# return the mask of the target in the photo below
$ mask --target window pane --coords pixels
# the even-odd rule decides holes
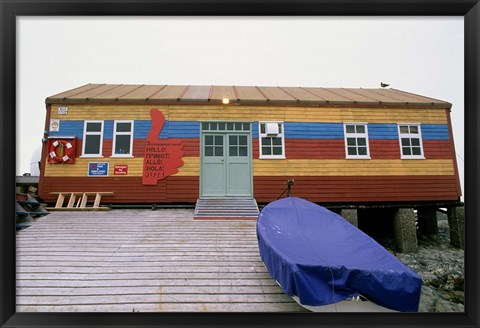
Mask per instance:
[[[245,131],[249,131],[250,129],[250,123],[243,123],[243,130]]]
[[[225,130],[225,123],[220,123],[218,124],[219,130]]]
[[[118,135],[116,136],[115,145],[115,154],[129,154],[130,152],[130,135]]]
[[[271,148],[269,147],[262,147],[262,155],[271,155]]]
[[[209,130],[209,123],[202,123],[202,130]]]
[[[365,133],[365,126],[361,125],[357,125],[356,128],[357,131],[355,132],[360,133]]]
[[[421,151],[419,147],[413,147],[412,149],[413,155],[421,155]]]
[[[400,133],[404,134],[408,134],[409,132],[408,126],[400,126]]]
[[[233,123],[227,123],[227,130],[231,131],[232,129],[233,131],[234,125]]]
[[[238,141],[237,136],[229,136],[229,144],[232,145],[237,145],[238,143]]]
[[[273,147],[273,155],[282,155],[282,148],[280,147]]]
[[[418,133],[418,126],[410,126],[410,133],[416,133],[414,134]]]
[[[218,129],[218,124],[216,123],[210,123],[210,130],[211,130],[213,131]]]
[[[223,156],[223,147],[215,147],[215,156]]]
[[[247,149],[248,151],[247,147],[239,147],[239,156],[247,156]]]
[[[348,149],[348,155],[357,155],[356,148],[357,147],[350,147],[346,148]]]
[[[367,148],[365,147],[359,147],[358,150],[358,154],[361,155],[367,155]]]
[[[356,146],[356,142],[355,138],[347,138],[347,146]]]
[[[222,146],[223,144],[223,136],[215,136],[215,145],[219,145]]]
[[[247,136],[239,136],[239,145],[247,145]]]
[[[364,138],[357,138],[357,142],[358,146],[366,146],[366,139]]]
[[[266,133],[265,129],[265,125],[266,124],[262,123],[260,125],[260,130],[261,134],[265,134]]]
[[[235,123],[235,130],[240,131],[242,128],[242,124],[240,123]]]
[[[418,146],[416,147],[420,146],[420,140],[417,138],[412,138],[411,141],[412,146]]]
[[[101,132],[101,130],[102,124],[99,122],[87,122],[86,132]]]
[[[117,127],[116,130],[118,132],[131,132],[131,123],[129,122],[127,123],[117,123],[116,126]]]
[[[410,139],[404,138],[402,138],[401,141],[402,146],[410,146]]]
[[[412,155],[411,150],[409,147],[402,147],[402,151],[404,155]]]
[[[213,136],[209,135],[207,136],[205,136],[205,145],[213,145]]]
[[[99,154],[100,152],[100,142],[101,136],[99,135],[88,135],[86,136],[85,145],[85,154]]]
[[[278,145],[276,146],[280,145],[281,147],[282,143],[282,139],[280,138],[274,137],[276,138],[272,138],[273,144],[274,145]]]
[[[262,144],[263,146],[267,145],[271,145],[272,139],[270,138],[262,138]]]
[[[213,147],[211,146],[206,146],[205,149],[205,156],[213,156]]]
[[[346,128],[346,132],[349,133],[355,133],[355,127],[352,125],[347,125]]]
[[[238,150],[237,146],[230,146],[229,149],[229,156],[238,156]]]

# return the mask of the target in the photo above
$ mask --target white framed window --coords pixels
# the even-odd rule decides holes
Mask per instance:
[[[103,157],[102,154],[103,137],[104,123],[103,121],[85,121],[84,126],[82,152],[82,157]]]
[[[114,123],[113,144],[112,147],[112,157],[133,157],[133,151],[132,153],[133,145],[133,134],[134,122],[130,120],[115,120]]]
[[[399,139],[401,156],[402,159],[424,159],[423,147],[421,133],[421,128],[420,124],[416,123],[399,123],[398,126]]]
[[[285,159],[284,131],[284,126],[283,122],[259,122],[259,159]]]
[[[370,159],[369,146],[368,132],[368,128],[367,123],[344,123],[344,133],[345,143],[346,159]]]

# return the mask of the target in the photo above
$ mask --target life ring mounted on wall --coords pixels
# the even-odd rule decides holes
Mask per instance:
[[[49,163],[72,163],[75,155],[75,142],[64,140],[58,139],[60,140],[55,140],[50,143],[49,152],[48,157]]]

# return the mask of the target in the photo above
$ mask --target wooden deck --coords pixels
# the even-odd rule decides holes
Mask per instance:
[[[107,212],[55,212],[38,220],[34,225],[17,233],[17,312],[24,312],[183,312],[298,312],[305,311],[283,292],[269,275],[260,259],[256,240],[255,221],[205,221],[193,220],[193,210],[181,209],[163,209],[159,210],[114,210]]]

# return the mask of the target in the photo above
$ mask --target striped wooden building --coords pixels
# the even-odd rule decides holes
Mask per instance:
[[[461,195],[450,116],[451,103],[394,89],[278,87],[238,86],[200,86],[89,84],[46,98],[46,126],[39,194],[47,202],[55,202],[57,196],[52,193],[84,190],[114,192],[113,196],[104,197],[106,203],[196,203],[197,199],[251,197],[262,203],[273,201],[284,191],[286,180],[294,179],[293,194],[312,201],[326,204],[419,203],[440,203],[458,202]]]

